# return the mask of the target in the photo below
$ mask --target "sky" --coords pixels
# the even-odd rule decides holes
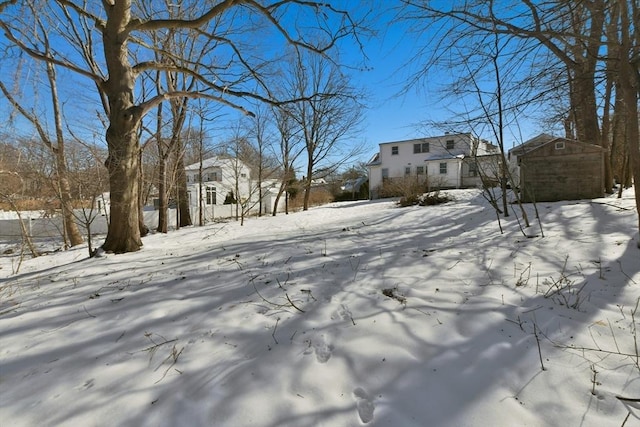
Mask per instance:
[[[364,143],[365,151],[360,160],[368,160],[378,149],[378,143],[442,134],[443,130],[423,125],[428,121],[442,121],[451,117],[451,108],[460,104],[460,99],[446,98],[444,102],[438,101],[443,94],[438,90],[453,77],[445,70],[433,73],[418,85],[404,91],[406,84],[413,72],[421,66],[414,58],[417,48],[429,43],[429,34],[423,34],[419,37],[407,31],[407,23],[394,19],[396,12],[393,8],[398,1],[380,2],[371,28],[377,33],[374,37],[363,37],[367,71],[352,71],[353,83],[364,90],[368,97],[363,125],[354,143]],[[95,129],[102,127],[95,120],[94,109],[100,109],[99,105],[89,96],[94,90],[91,82],[82,78],[70,78],[61,71],[60,85],[67,90],[62,95],[66,110],[78,109],[70,116],[77,117],[85,115],[80,121],[81,130],[87,138],[103,139],[102,132]],[[344,42],[341,54],[346,63],[361,63],[362,51],[351,42]],[[33,94],[38,109],[46,108],[46,92],[42,86],[37,95],[27,84],[20,89],[27,95]],[[530,124],[523,120],[525,137],[532,137],[537,133]],[[4,99],[0,97],[0,110],[8,114],[10,110]],[[217,127],[211,136],[217,140],[224,139]],[[29,128],[18,118],[14,122],[18,128]],[[10,69],[5,66],[3,72],[6,76]],[[467,132],[472,130],[460,128],[459,132]],[[86,123],[99,125],[91,127]],[[233,127],[225,124],[228,129]]]
[[[354,75],[354,82],[363,84],[372,98],[369,109],[366,113],[364,138],[377,149],[377,143],[409,139],[424,136],[441,135],[445,131],[432,123],[451,120],[457,113],[464,110],[464,105],[469,99],[447,95],[447,86],[456,79],[455,71],[437,67],[423,79],[413,86],[406,85],[423,66],[419,53],[420,49],[433,43],[430,32],[417,33],[410,30],[408,22],[394,19],[395,11],[389,11],[381,16],[377,24],[379,32],[377,37],[370,40],[364,49],[373,70]],[[507,128],[506,147],[508,149],[535,136],[543,131],[533,118],[523,115],[519,119],[519,129]],[[481,135],[495,143],[495,138],[490,133]],[[472,129],[460,127],[454,130],[469,133]],[[357,50],[353,49],[351,54],[358,55]]]
[[[541,218],[522,233],[516,213],[499,220],[480,190],[454,190],[443,192],[453,200],[437,206],[400,208],[391,200],[334,203],[289,214],[217,223],[146,236],[139,252],[88,258],[86,245],[20,260],[20,242],[0,241],[0,418],[6,426],[239,427],[333,427],[340,426],[413,427],[631,427],[640,425],[640,408],[636,400],[640,398],[640,369],[637,352],[640,281],[634,196],[630,188],[621,197],[547,203],[525,206],[530,218]],[[40,250],[56,249],[50,243],[35,241]]]

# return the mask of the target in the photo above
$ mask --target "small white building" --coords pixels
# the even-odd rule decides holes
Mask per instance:
[[[251,170],[245,163],[235,158],[219,157],[212,157],[203,161],[202,165],[198,162],[185,167],[190,207],[193,215],[196,217],[201,201],[205,218],[212,218],[235,217],[243,212],[255,214],[262,205],[262,214],[272,214],[280,181],[271,179],[262,181],[262,192],[258,188],[258,182],[251,179]],[[284,198],[279,202],[278,211],[284,207]],[[260,194],[262,194],[262,204],[260,204]],[[202,188],[202,201],[200,198]]]
[[[214,156],[197,163],[192,164],[185,167],[189,200],[189,205],[192,209],[197,211],[201,202],[208,216],[220,217],[225,216],[235,216],[235,203],[245,204],[255,197],[250,176],[251,172],[248,166],[238,159]],[[220,208],[216,213],[216,207]]]
[[[402,179],[412,177],[421,182],[425,182],[431,188],[458,188],[482,186],[480,168],[488,168],[489,164],[494,161],[499,152],[496,146],[469,133],[448,134],[444,135],[400,141],[379,143],[379,152],[375,154],[368,164],[370,198],[380,198],[380,192],[386,180]]]

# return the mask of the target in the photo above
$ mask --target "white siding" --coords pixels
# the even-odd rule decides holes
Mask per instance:
[[[408,167],[413,177],[417,174],[417,167],[423,166],[431,184],[435,186],[450,187],[460,187],[463,182],[463,158],[477,155],[480,156],[497,152],[496,147],[468,133],[466,134],[447,134],[435,137],[423,138],[378,144],[380,150],[375,163],[369,165],[369,175],[372,198],[376,198],[376,189],[380,188],[383,182],[383,169],[388,171],[388,178],[401,178],[405,176]],[[447,170],[445,174],[440,173],[440,163],[446,163]],[[417,145],[418,149],[413,148]]]

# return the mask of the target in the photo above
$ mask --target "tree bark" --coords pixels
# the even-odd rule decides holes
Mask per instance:
[[[638,98],[640,94],[640,85],[638,71],[631,62],[634,54],[632,36],[630,33],[631,26],[629,21],[630,13],[626,0],[619,0],[621,16],[621,43],[620,43],[623,59],[620,63],[619,81],[625,110],[625,115],[626,123],[625,127],[630,160],[635,192],[636,208],[638,215],[638,231],[640,232],[640,127],[638,116]],[[637,241],[637,247],[640,249],[640,233]],[[635,31],[639,31],[636,26]]]
[[[313,158],[312,156],[313,150],[310,150],[308,153],[307,176],[306,176],[304,184],[305,191],[303,203],[303,211],[307,211],[309,207],[310,196],[312,183],[313,165]]]
[[[185,172],[183,143],[181,138],[178,138],[176,150],[177,158],[176,164],[177,172],[177,177],[176,181],[178,197],[178,202],[179,226],[182,227],[193,225],[189,204],[187,185],[187,178]]]
[[[51,141],[46,140],[45,143],[54,154],[56,161],[56,169],[59,195],[61,203],[65,233],[69,240],[70,246],[75,246],[81,244],[83,240],[73,213],[73,207],[66,160],[64,137],[62,127],[62,113],[60,109],[55,68],[52,63],[46,63],[47,71],[51,92],[56,132],[56,137],[57,145],[54,147]]]
[[[138,251],[142,246],[139,219],[139,142],[138,129],[141,118],[141,110],[134,103],[134,95],[135,75],[129,62],[127,25],[129,25],[131,0],[115,2],[106,8],[108,18],[103,29],[103,46],[109,77],[103,86],[109,101],[109,126],[106,133],[109,154],[105,164],[108,170],[110,187],[110,213],[111,221],[103,248],[106,252],[122,253]]]

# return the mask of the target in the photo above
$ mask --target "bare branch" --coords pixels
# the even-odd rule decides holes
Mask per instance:
[[[26,110],[8,90],[4,84],[0,80],[0,90],[5,96],[12,106],[26,119],[34,126],[38,134],[43,142],[51,149],[53,149],[52,143],[45,130],[42,126],[38,118],[33,114]]]
[[[197,18],[192,20],[178,19],[161,19],[145,21],[137,20],[132,20],[127,27],[127,32],[138,31],[145,31],[171,28],[175,29],[184,28],[197,28],[202,26],[232,7],[246,2],[243,0],[224,0],[211,8],[205,13]]]
[[[70,62],[63,60],[59,60],[44,53],[29,47],[16,37],[4,21],[0,21],[0,27],[3,31],[5,35],[9,40],[34,59],[45,61],[68,69],[78,74],[88,78],[100,85],[104,84],[104,79],[100,76],[86,70]]]

